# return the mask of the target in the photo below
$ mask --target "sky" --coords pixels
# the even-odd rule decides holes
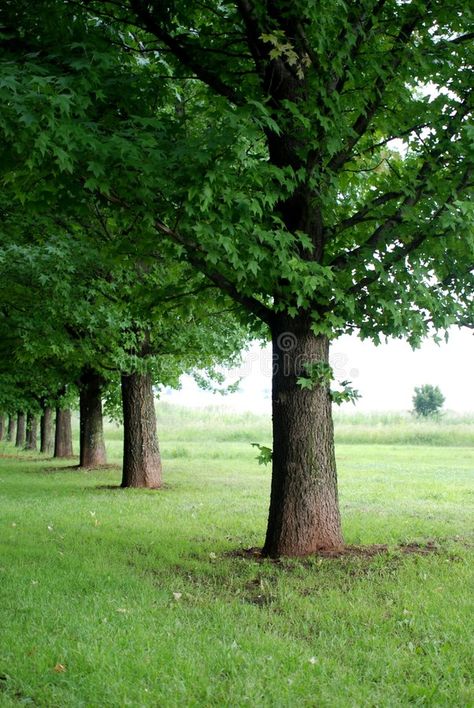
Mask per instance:
[[[474,411],[474,338],[472,330],[451,328],[448,343],[437,344],[428,340],[417,350],[413,351],[406,342],[394,339],[378,346],[353,336],[343,336],[332,344],[331,362],[337,380],[349,379],[362,396],[355,406],[349,402],[340,407],[342,411],[411,411],[414,387],[425,384],[438,385],[446,399],[444,409],[461,413]],[[271,351],[269,345],[263,349],[256,343],[244,354],[241,366],[227,372],[229,383],[242,378],[238,393],[223,396],[200,390],[189,376],[182,377],[182,389],[175,391],[167,390],[162,393],[161,399],[188,407],[217,406],[243,411],[251,411],[257,413],[271,413]]]

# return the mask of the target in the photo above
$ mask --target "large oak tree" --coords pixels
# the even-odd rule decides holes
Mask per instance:
[[[44,60],[41,76],[14,71],[14,83],[5,86],[4,134],[11,132],[12,115],[34,124],[40,113],[44,130],[39,148],[25,130],[18,153],[30,148],[27,169],[42,173],[51,159],[64,174],[87,167],[85,186],[133,213],[145,214],[156,229],[155,244],[174,243],[184,258],[244,308],[251,320],[264,322],[270,328],[274,354],[273,405],[273,477],[265,554],[301,555],[342,545],[331,413],[331,372],[328,361],[330,341],[347,331],[377,340],[384,335],[407,337],[412,344],[456,322],[472,323],[471,274],[473,243],[472,8],[467,1],[449,4],[436,0],[364,0],[358,3],[248,0],[196,2],[51,0],[34,5],[7,2],[6,58],[23,51],[26,65],[40,61],[34,51]],[[124,89],[121,108],[108,123],[103,120],[114,62]],[[22,90],[30,97],[26,103],[17,97]]]

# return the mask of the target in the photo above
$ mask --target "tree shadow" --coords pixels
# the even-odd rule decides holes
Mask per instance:
[[[66,472],[89,473],[107,471],[120,471],[120,466],[113,464],[107,464],[99,465],[92,467],[87,467],[81,466],[77,464],[49,467],[45,468],[43,472],[48,474],[62,472]]]
[[[160,492],[167,491],[174,488],[174,485],[170,485],[169,483],[164,483],[159,487],[124,487],[120,484],[116,485],[111,484],[109,485],[98,485],[94,488],[97,490],[116,490],[125,491],[129,490],[147,492]]]
[[[111,485],[98,485],[94,488],[95,490],[106,491],[121,491],[126,489],[119,484],[115,485],[113,484],[109,484]]]
[[[0,459],[12,459],[21,461],[26,462],[47,462],[55,458],[44,456],[31,456],[23,454],[20,451],[17,453],[0,454]]]

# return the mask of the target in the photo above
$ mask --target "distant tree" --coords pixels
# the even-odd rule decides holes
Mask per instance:
[[[443,405],[445,399],[438,386],[434,386],[426,384],[419,387],[415,387],[415,393],[412,400],[414,407],[413,413],[420,417],[427,417],[435,415],[439,412]]]

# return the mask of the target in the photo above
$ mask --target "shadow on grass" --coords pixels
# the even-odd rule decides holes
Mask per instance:
[[[120,484],[116,485],[112,484],[108,485],[98,485],[94,488],[97,490],[108,491],[125,491],[132,490],[137,491],[160,492],[167,491],[174,488],[174,486],[167,483],[163,483],[160,487],[124,487]]]
[[[17,454],[0,454],[0,459],[12,459],[21,461],[26,462],[45,462],[54,459],[48,456],[34,456],[18,452]]]
[[[42,471],[46,474],[49,474],[61,472],[91,473],[95,472],[110,471],[120,471],[121,467],[115,464],[106,464],[100,465],[93,467],[83,467],[78,464],[72,465],[67,465],[51,467],[46,468]]]

